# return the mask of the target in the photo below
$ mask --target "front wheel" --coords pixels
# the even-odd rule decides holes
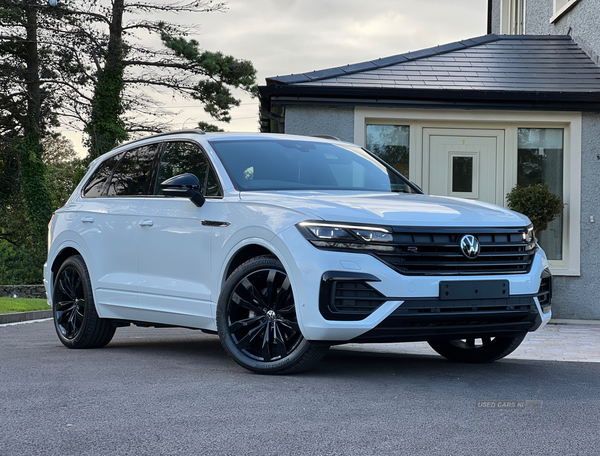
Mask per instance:
[[[516,337],[489,337],[464,339],[445,341],[430,341],[428,342],[432,349],[438,353],[451,361],[466,363],[490,363],[505,357],[514,351],[521,343],[524,340],[526,333]]]
[[[53,304],[53,318],[57,334],[61,342],[69,348],[99,348],[108,344],[114,335],[115,329],[110,320],[99,318],[95,308],[90,277],[85,263],[82,256],[76,255],[66,259],[59,269],[54,283],[52,300]]]
[[[217,313],[217,324],[219,337],[226,352],[240,365],[253,372],[264,374],[272,374],[295,373],[309,369],[325,355],[329,346],[308,341],[303,336],[299,328],[293,294],[289,278],[280,261],[272,256],[259,256],[248,261],[235,270],[227,280],[218,302]]]

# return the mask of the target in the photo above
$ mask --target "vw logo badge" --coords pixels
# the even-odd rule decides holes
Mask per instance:
[[[474,259],[479,255],[480,251],[480,244],[476,237],[472,235],[464,235],[461,239],[460,243],[460,247],[462,252],[464,256],[470,259]]]

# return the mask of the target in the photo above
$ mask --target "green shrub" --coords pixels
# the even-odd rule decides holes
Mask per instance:
[[[564,205],[561,198],[550,191],[548,184],[537,184],[524,187],[517,185],[507,194],[508,207],[527,216],[532,221],[535,232],[540,232],[546,230],[549,223],[562,213]]]
[[[13,245],[4,240],[0,240],[0,284],[5,285],[34,285],[41,284],[43,279],[43,264],[45,260],[42,254],[36,255],[23,249]]]

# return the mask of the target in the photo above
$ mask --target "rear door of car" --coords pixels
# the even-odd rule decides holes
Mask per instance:
[[[220,185],[207,156],[200,146],[194,141],[166,141],[162,150],[155,180],[154,195],[146,199],[142,211],[140,233],[138,241],[139,275],[139,304],[148,311],[145,320],[184,326],[210,328],[214,326],[213,307],[211,300],[211,280],[212,274],[211,253],[211,238],[216,227],[212,223],[219,212],[219,204],[222,193]],[[173,176],[190,172],[199,178],[206,201],[200,209],[186,197],[164,197],[159,184]]]
[[[99,314],[106,318],[131,318],[130,309],[137,307],[138,272],[137,239],[141,211],[143,206],[144,198],[148,194],[154,175],[154,164],[160,144],[156,143],[134,148],[119,154],[103,162],[84,188],[82,209],[79,214],[79,233],[91,253],[95,274],[94,280],[95,294]]]

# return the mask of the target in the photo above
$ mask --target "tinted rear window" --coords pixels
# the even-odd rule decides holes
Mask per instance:
[[[128,151],[119,163],[112,177],[108,190],[108,196],[136,196],[149,194],[152,182],[151,178],[152,174],[153,166],[159,144],[151,144]]]
[[[83,192],[83,197],[99,197],[103,195],[106,185],[112,174],[114,169],[123,155],[122,153],[108,159],[101,164],[93,174],[85,186]]]

